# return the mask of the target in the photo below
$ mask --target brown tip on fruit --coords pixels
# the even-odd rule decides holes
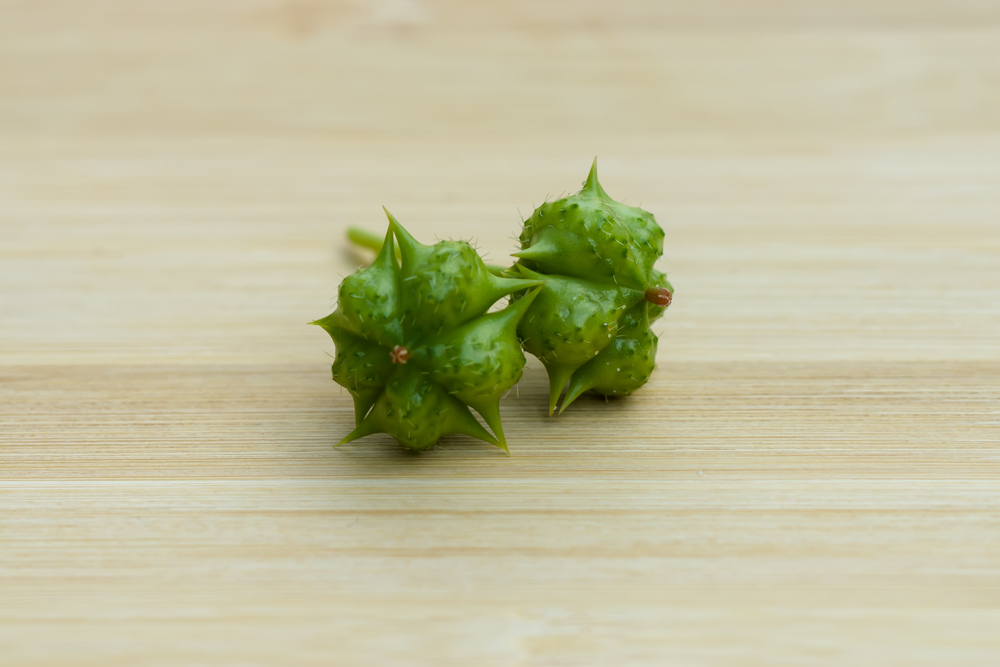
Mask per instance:
[[[665,288],[650,288],[645,293],[645,299],[655,305],[663,307],[668,307],[672,301],[672,292]]]
[[[397,344],[390,352],[390,357],[393,364],[406,364],[409,358],[410,353],[408,349]]]

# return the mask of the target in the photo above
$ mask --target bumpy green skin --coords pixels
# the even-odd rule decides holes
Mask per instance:
[[[315,322],[329,332],[337,347],[332,379],[350,391],[355,405],[355,428],[340,444],[376,433],[391,433],[403,447],[420,451],[432,447],[442,436],[457,433],[470,435],[508,451],[499,416],[499,400],[520,378],[525,361],[516,333],[516,326],[539,292],[533,290],[505,309],[487,314],[492,304],[513,292],[542,284],[537,280],[492,276],[472,247],[463,241],[442,241],[430,247],[419,243],[386,211],[391,224],[375,263],[345,278],[340,287],[337,311]],[[480,413],[494,433],[487,432],[470,412],[470,407]],[[399,243],[400,259],[396,259],[394,240]]]
[[[597,180],[596,160],[580,193],[538,207],[525,223],[520,237],[521,251],[513,254],[519,260],[510,273],[524,278],[546,280],[540,294],[529,307],[517,330],[525,350],[539,358],[547,370],[550,382],[550,415],[568,381],[569,385],[559,412],[565,410],[579,395],[588,390],[606,396],[624,396],[633,392],[648,381],[654,366],[657,338],[650,330],[650,324],[661,316],[666,308],[647,299],[650,290],[665,289],[671,296],[674,290],[664,275],[652,267],[663,251],[664,233],[650,212],[616,202],[607,195]]]

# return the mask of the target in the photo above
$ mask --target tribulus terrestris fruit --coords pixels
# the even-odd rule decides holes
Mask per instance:
[[[476,251],[465,241],[443,241],[431,246],[420,244],[386,211],[390,225],[375,262],[345,278],[339,288],[337,310],[316,323],[328,331],[337,346],[332,378],[353,395],[356,428],[342,440],[341,444],[375,433],[388,433],[409,450],[426,450],[447,434],[466,434],[508,451],[499,415],[499,399],[519,381],[525,362],[516,333],[517,325],[538,294],[538,289],[521,294],[521,299],[501,310],[487,314],[491,306],[507,295],[541,284],[541,279],[500,277],[489,272]],[[492,434],[477,421],[470,408],[482,415]],[[400,249],[398,260],[394,240]]]
[[[545,282],[540,294],[532,302],[516,330],[525,350],[539,358],[547,370],[550,384],[549,415],[554,410],[564,386],[567,390],[560,407],[560,413],[586,390],[605,396],[627,396],[647,382],[654,367],[658,339],[649,328],[671,303],[674,290],[664,275],[652,266],[662,254],[664,233],[650,212],[616,202],[600,187],[596,159],[580,193],[539,206],[523,224],[517,263],[508,275]]]

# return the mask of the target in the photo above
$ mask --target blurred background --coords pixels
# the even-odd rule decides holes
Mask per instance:
[[[0,0],[0,664],[331,664],[606,664],[1000,664],[1000,501],[997,497],[1000,366],[1000,5],[995,0],[607,1],[318,0]],[[506,262],[522,219],[539,203],[578,190],[595,156],[608,194],[651,211],[667,232],[663,261],[677,294],[661,322],[658,369],[647,386],[624,402],[582,401],[556,421],[545,418],[546,376],[534,359],[501,410],[513,457],[455,437],[421,458],[405,455],[387,436],[332,449],[353,420],[350,400],[329,379],[329,337],[308,322],[333,311],[337,283],[363,259],[345,248],[348,225],[384,231],[383,204],[419,239],[472,238],[492,262]]]
[[[996,47],[1000,14],[992,2],[809,1],[486,3],[439,0],[283,0],[251,2],[4,2],[0,7],[0,242],[5,252],[2,346],[24,358],[59,356],[67,345],[84,346],[97,358],[209,355],[214,359],[315,358],[318,332],[298,326],[328,311],[338,278],[358,261],[340,251],[347,224],[383,230],[382,204],[424,239],[474,236],[487,256],[505,262],[521,219],[544,199],[576,191],[595,155],[610,195],[651,210],[668,232],[664,261],[678,290],[672,341],[682,359],[700,355],[703,340],[735,357],[901,355],[923,358],[988,352],[995,332],[968,290],[979,257],[952,262],[963,249],[997,249],[995,221],[1000,205],[1000,62]],[[913,338],[926,316],[948,318],[951,328]],[[858,317],[859,302],[887,304],[876,322]],[[809,335],[817,326],[842,333],[836,348]],[[865,275],[857,269],[889,261],[892,271]],[[801,275],[800,262],[823,270]],[[46,270],[31,271],[42,252]]]

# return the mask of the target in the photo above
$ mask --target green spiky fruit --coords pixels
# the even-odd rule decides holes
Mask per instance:
[[[661,316],[672,299],[673,289],[664,275],[652,267],[663,251],[664,233],[649,211],[615,202],[598,183],[596,159],[582,190],[577,194],[539,206],[524,224],[520,237],[521,250],[511,275],[546,281],[538,297],[533,301],[517,329],[525,350],[542,360],[550,379],[550,415],[564,387],[569,383],[560,413],[586,390],[606,396],[623,396],[631,393],[647,382],[654,367],[657,338],[650,330],[650,324]]]
[[[490,273],[474,249],[465,241],[443,241],[431,246],[420,244],[386,211],[391,223],[375,263],[345,278],[340,286],[338,307],[333,314],[315,322],[329,332],[337,347],[332,378],[352,394],[355,410],[355,429],[342,440],[341,444],[375,433],[390,433],[404,447],[415,450],[430,449],[444,434],[466,434],[507,450],[499,413],[499,400],[520,378],[525,361],[516,333],[516,326],[539,292],[535,289],[502,310],[487,314],[491,306],[503,297],[542,283],[538,280],[501,277]],[[492,430],[492,435],[476,420],[469,408],[478,412]],[[398,261],[394,241],[400,246]]]

